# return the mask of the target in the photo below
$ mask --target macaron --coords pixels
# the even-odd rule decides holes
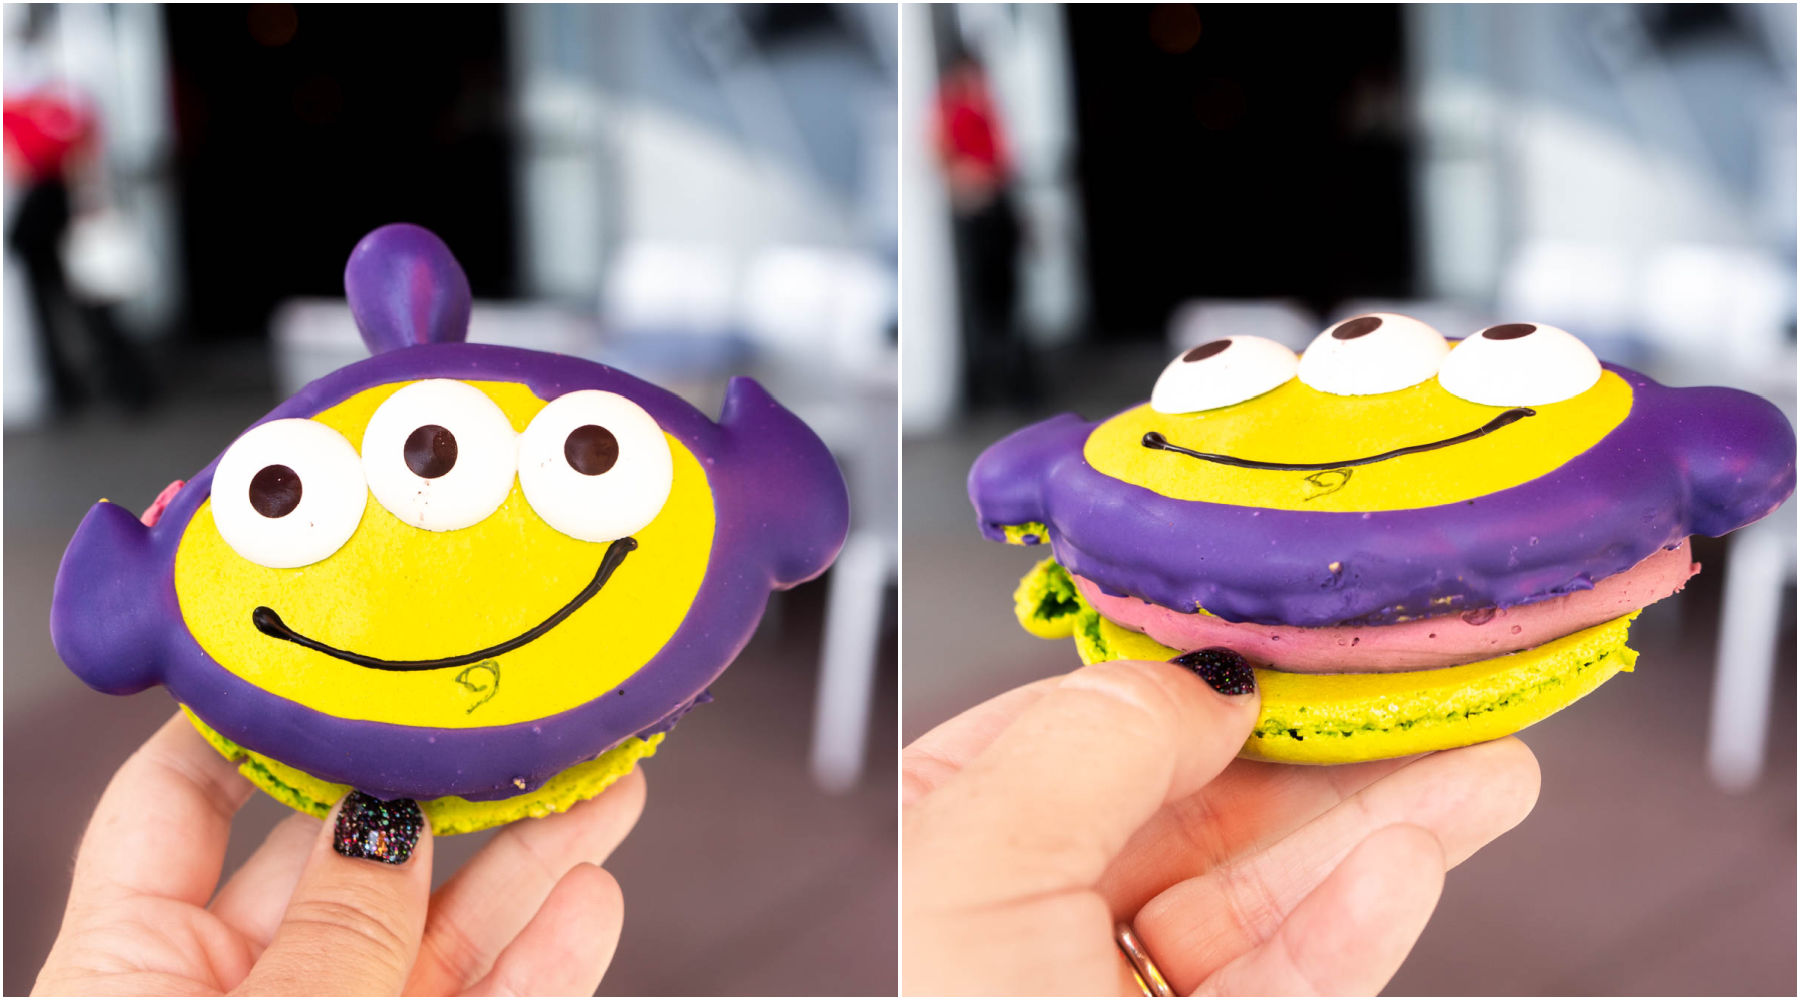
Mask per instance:
[[[1767,515],[1794,491],[1795,433],[1777,407],[1755,395],[1727,388],[1673,388],[1599,359],[1577,337],[1544,323],[1502,323],[1453,342],[1413,317],[1382,313],[1349,318],[1323,331],[1301,355],[1260,337],[1229,337],[1188,349],[1164,367],[1147,402],[1095,423],[1068,413],[1025,428],[989,448],[972,467],[968,490],[985,536],[1051,550],[1014,593],[1017,618],[1033,634],[1074,639],[1082,661],[1171,658],[1202,648],[1229,648],[1253,663],[1264,708],[1244,755],[1269,760],[1328,764],[1405,755],[1494,739],[1538,722],[1635,665],[1628,627],[1642,608],[1677,593],[1695,572],[1688,537],[1722,535]]]
[[[465,341],[472,311],[468,281],[447,247],[426,229],[400,224],[375,230],[354,248],[345,275],[350,309],[373,356],[318,379],[231,440],[215,460],[166,491],[141,517],[104,499],[91,508],[69,544],[56,579],[50,626],[59,655],[92,688],[119,695],[165,686],[206,739],[277,800],[319,816],[350,789],[384,800],[417,799],[437,834],[466,832],[558,810],[598,793],[656,749],[750,639],[771,593],[817,576],[831,564],[846,536],[849,508],[844,480],[821,439],[751,379],[732,379],[716,422],[669,391],[593,360]]]

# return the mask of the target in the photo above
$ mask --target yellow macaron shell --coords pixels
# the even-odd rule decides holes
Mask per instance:
[[[1630,385],[1614,372],[1606,371],[1592,388],[1561,402],[1531,407],[1534,414],[1471,440],[1362,465],[1316,470],[1266,470],[1225,465],[1143,445],[1144,434],[1154,431],[1183,449],[1267,463],[1294,464],[1338,463],[1456,437],[1478,430],[1508,409],[1472,403],[1450,394],[1433,378],[1399,391],[1364,396],[1344,396],[1321,392],[1294,378],[1264,394],[1231,406],[1188,414],[1165,414],[1143,404],[1103,423],[1088,436],[1083,457],[1096,471],[1174,499],[1273,509],[1336,512],[1385,511],[1435,506],[1473,499],[1539,479],[1595,445],[1629,416],[1633,395]]]
[[[224,669],[272,694],[340,718],[422,727],[471,728],[522,723],[566,711],[617,688],[657,654],[678,630],[706,574],[715,528],[713,497],[702,465],[680,441],[665,433],[673,459],[673,483],[668,500],[652,522],[632,535],[639,543],[595,596],[541,637],[481,664],[397,672],[363,666],[260,633],[250,617],[257,606],[271,607],[292,628],[331,646],[386,660],[419,660],[459,656],[509,641],[555,615],[593,580],[608,544],[578,540],[553,529],[533,511],[517,481],[494,514],[465,529],[437,532],[408,525],[370,496],[356,531],[340,549],[316,563],[293,569],[268,569],[237,554],[218,532],[208,499],[194,514],[176,551],[174,585],[184,623],[205,652]],[[357,444],[375,408],[408,382],[371,387],[313,417]],[[523,384],[470,381],[498,405],[518,432],[547,404]]]

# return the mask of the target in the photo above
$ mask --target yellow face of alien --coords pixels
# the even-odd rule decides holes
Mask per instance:
[[[1162,412],[1146,403],[1100,424],[1085,441],[1084,458],[1096,471],[1174,499],[1284,510],[1339,512],[1385,511],[1458,503],[1523,484],[1551,472],[1599,442],[1630,415],[1633,393],[1628,382],[1607,369],[1589,387],[1557,401],[1526,406],[1486,405],[1453,393],[1433,373],[1444,348],[1422,360],[1424,379],[1396,390],[1353,395],[1321,391],[1299,378],[1275,369],[1268,390],[1246,399],[1191,412]],[[1238,344],[1236,379],[1264,345]],[[1443,360],[1445,378],[1459,388],[1472,377]],[[1477,359],[1503,375],[1508,356]],[[1506,340],[1475,347],[1499,355]],[[1164,378],[1180,375],[1178,358]]]
[[[213,661],[260,689],[336,717],[410,726],[468,728],[521,723],[566,711],[615,689],[652,658],[677,631],[705,576],[714,534],[714,505],[706,474],[693,454],[628,401],[608,393],[574,393],[548,404],[519,383],[434,380],[372,387],[305,421],[276,421],[251,430],[221,458],[210,498],[194,513],[176,553],[174,585],[186,627]],[[327,554],[265,546],[243,532],[286,527],[270,515],[312,519],[295,530],[330,530],[335,518],[346,536]],[[245,475],[232,471],[233,454],[263,429],[280,425],[292,442],[319,436],[327,446],[250,456]],[[272,610],[287,631],[365,663],[272,635],[252,618],[258,608]],[[565,399],[630,411],[634,425],[566,412]],[[379,437],[394,460],[436,475],[416,483],[371,457]],[[555,474],[581,488],[626,489],[602,505],[578,493],[559,496]],[[590,510],[633,510],[644,523],[580,524]],[[665,441],[668,459],[637,465],[634,452],[657,452]],[[445,428],[454,432],[451,472],[443,472]],[[635,538],[636,549],[614,552],[613,538]],[[422,396],[426,418],[399,405]],[[301,485],[285,493],[281,472],[295,474]],[[574,468],[546,471],[563,451]],[[611,425],[596,445],[595,425]],[[434,483],[455,486],[430,495]]]

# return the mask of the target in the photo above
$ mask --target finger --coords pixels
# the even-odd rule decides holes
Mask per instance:
[[[924,797],[960,771],[963,765],[982,751],[1027,708],[1060,683],[1062,677],[1050,677],[1016,688],[988,700],[937,726],[906,747],[902,756],[902,807],[907,806]]]
[[[1417,759],[1409,757],[1325,767],[1303,767],[1240,759],[1233,762],[1215,780],[1188,797],[1171,801],[1135,833],[1098,884],[1117,916],[1128,919],[1165,888],[1280,840],[1366,787]]]
[[[1435,837],[1421,828],[1403,825],[1384,828],[1365,839],[1310,896],[1301,903],[1270,939],[1226,966],[1199,986],[1198,995],[1375,996],[1400,966],[1422,932],[1442,892],[1446,860]],[[1193,984],[1171,979],[1172,986],[1186,993]]]
[[[1169,663],[1118,661],[1086,667],[1067,676],[1024,711],[955,777],[915,806],[907,818],[907,864],[938,878],[908,883],[922,905],[938,907],[974,906],[1079,888],[1090,889],[1130,835],[1170,798],[1188,795],[1218,774],[1243,746],[1258,712],[1256,694],[1222,696],[1189,670]]]
[[[355,792],[337,805],[316,838],[283,917],[269,945],[236,992],[255,995],[398,995],[417,953],[424,926],[429,896],[433,841],[428,827],[410,799],[385,804]],[[345,850],[364,856],[346,856]]]
[[[409,993],[423,995],[454,994],[486,975],[502,952],[541,910],[552,891],[576,865],[601,865],[631,830],[645,806],[646,784],[642,772],[634,769],[598,796],[557,815],[515,822],[502,829],[471,861],[434,893],[421,950],[407,987]]]
[[[211,911],[253,943],[259,951],[268,945],[281,922],[282,916],[309,858],[314,843],[320,836],[321,821],[311,815],[295,812],[277,823],[251,857],[227,880],[210,905]]]
[[[594,994],[616,950],[623,919],[623,897],[617,882],[611,875],[595,865],[580,864],[564,875],[523,931],[500,954],[491,971],[467,992],[479,996],[585,996]]]
[[[1354,848],[1378,830],[1399,824],[1430,832],[1447,866],[1455,865],[1523,819],[1537,799],[1538,775],[1535,758],[1521,742],[1510,739],[1425,756],[1372,784],[1277,843],[1168,888],[1145,905],[1132,923],[1148,948],[1164,963],[1166,973],[1190,989],[1230,960],[1266,942]]]
[[[70,910],[136,895],[170,898],[202,907],[210,897],[220,876],[233,818],[254,788],[223,756],[216,752],[178,712],[120,767],[98,803],[78,853],[70,894]]]
[[[903,996],[1080,996],[1137,995],[1129,965],[1114,938],[1114,922],[1101,899],[1091,892],[1072,892],[1039,897],[1012,905],[934,914],[925,919],[902,919],[901,990]]]

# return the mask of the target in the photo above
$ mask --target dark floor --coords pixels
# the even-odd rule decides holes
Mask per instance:
[[[1722,564],[1718,543],[1697,539],[1696,556],[1707,568],[1681,596],[1648,609],[1632,632],[1640,663],[1579,704],[1523,733],[1543,767],[1542,795],[1527,821],[1450,874],[1438,912],[1387,992],[1396,995],[1794,995],[1796,980],[1795,642],[1792,617],[1783,624],[1766,774],[1748,794],[1730,795],[1711,786],[1702,768]],[[1012,618],[1010,593],[1034,555],[980,539],[964,491],[964,476],[979,450],[1033,417],[1010,414],[983,416],[942,439],[908,441],[905,448],[903,645],[906,663],[902,734],[907,741],[969,705],[1029,680],[1079,666],[1071,643],[1047,643],[1021,631]],[[1140,359],[1126,354],[1080,366],[1081,379],[1064,379],[1055,396],[1085,415],[1098,418],[1143,398],[1163,361],[1153,350]]]
[[[750,647],[713,690],[717,701],[690,714],[646,768],[651,791],[642,822],[606,866],[623,885],[627,915],[619,950],[601,994],[891,995],[896,979],[895,668],[891,630],[884,645],[866,781],[849,795],[819,792],[805,772],[824,588],[817,582],[779,599]],[[9,996],[27,993],[54,936],[65,898],[72,851],[94,801],[118,763],[170,714],[173,702],[159,692],[118,699],[88,690],[59,664],[46,630],[51,582],[63,546],[89,504],[104,495],[139,510],[170,480],[194,472],[272,403],[262,377],[229,367],[184,378],[188,390],[140,419],[95,414],[43,431],[5,436],[5,745],[4,990]],[[238,865],[285,810],[259,795],[241,815],[226,867]],[[439,878],[485,842],[480,834],[440,842]]]

